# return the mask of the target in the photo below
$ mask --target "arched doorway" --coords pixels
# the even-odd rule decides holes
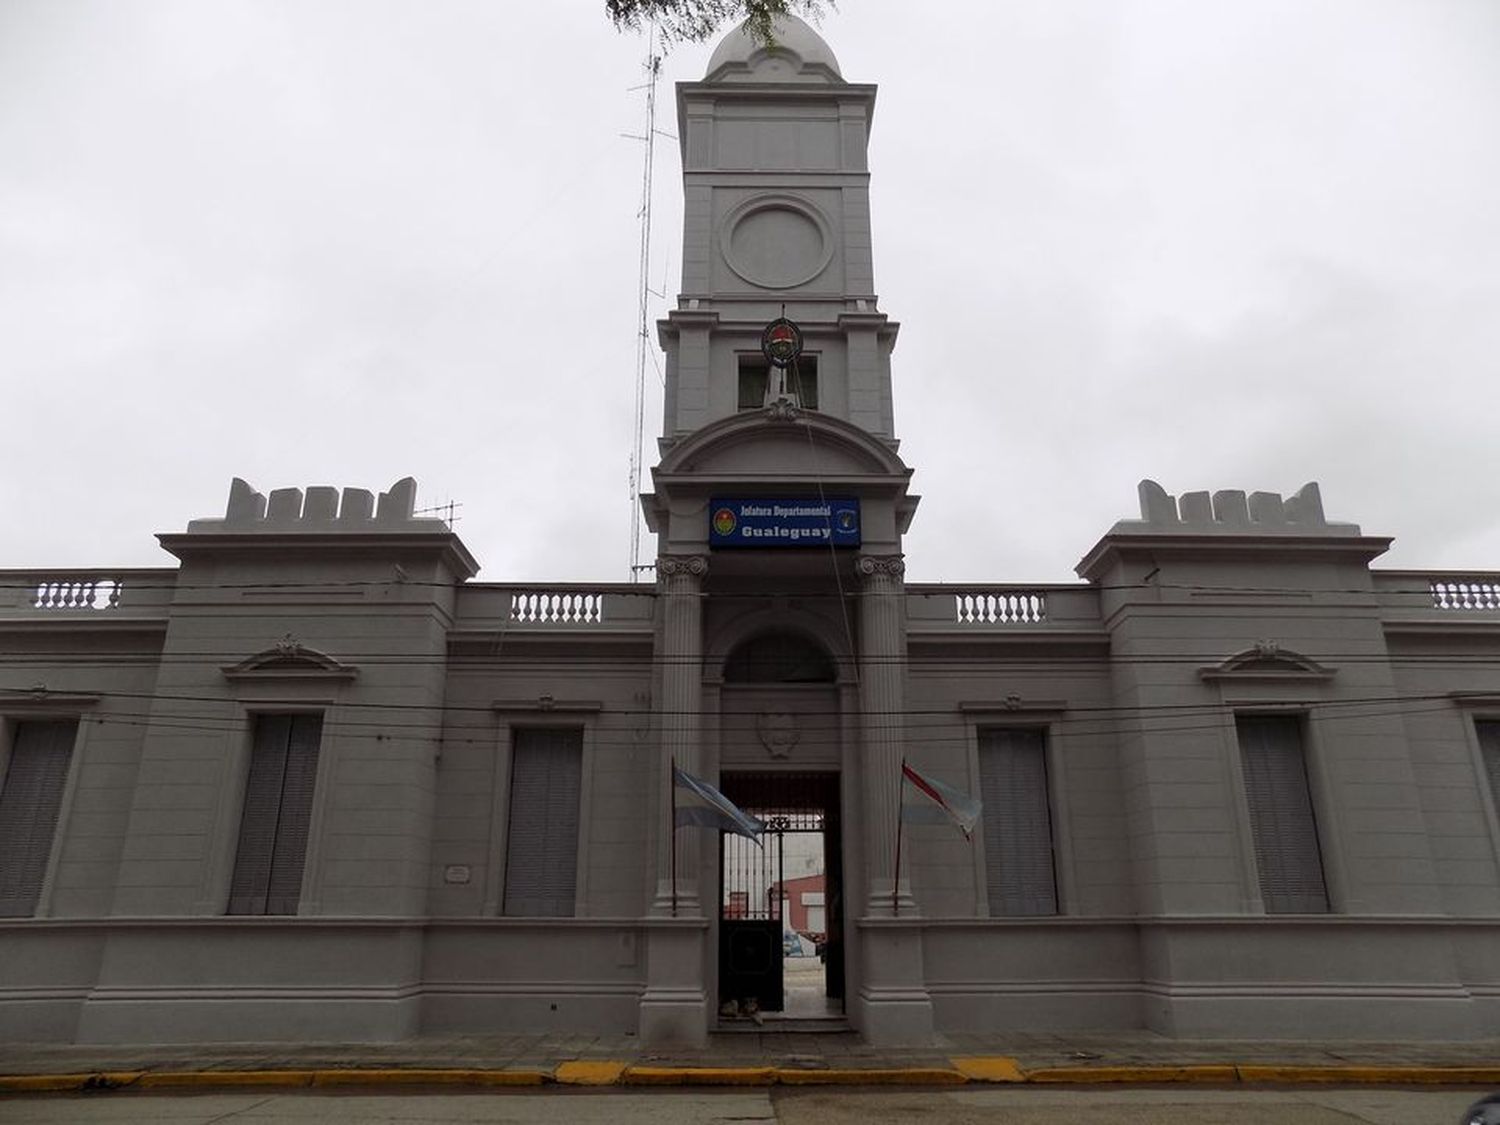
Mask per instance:
[[[721,837],[719,912],[719,985],[720,1027],[773,1021],[780,1027],[815,1026],[843,1018],[844,973],[842,904],[843,862],[840,772],[842,741],[836,662],[819,643],[800,633],[768,630],[743,640],[724,658],[721,694],[721,781],[725,796],[769,825],[760,845],[736,836]]]

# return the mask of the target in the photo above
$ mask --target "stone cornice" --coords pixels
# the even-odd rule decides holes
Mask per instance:
[[[1073,569],[1085,580],[1097,581],[1111,563],[1123,555],[1149,554],[1160,559],[1174,555],[1204,558],[1217,556],[1227,558],[1272,554],[1295,555],[1300,559],[1325,558],[1367,563],[1385,552],[1393,541],[1391,537],[1322,535],[1301,537],[1291,534],[1147,533],[1107,534],[1099,540]]]
[[[1067,702],[1063,700],[1031,700],[1016,694],[1010,694],[999,700],[961,701],[956,705],[961,714],[972,717],[1014,717],[1035,719],[1058,714],[1067,710]]]
[[[490,705],[490,710],[500,714],[523,714],[529,716],[557,714],[563,715],[596,714],[604,709],[603,701],[596,700],[556,699],[548,693],[528,700],[496,699]]]
[[[54,711],[74,712],[97,705],[102,698],[99,694],[53,691],[38,683],[35,687],[16,689],[8,688],[0,689],[0,713],[44,713]]]
[[[272,552],[282,555],[304,551],[360,555],[368,558],[400,553],[426,552],[439,554],[451,570],[462,579],[478,573],[479,564],[454,532],[414,531],[315,532],[307,531],[274,531],[270,529],[251,531],[195,532],[158,534],[157,538],[163,549],[184,561],[197,557],[250,552]]]

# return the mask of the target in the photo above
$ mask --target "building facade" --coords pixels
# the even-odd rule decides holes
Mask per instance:
[[[950,586],[906,581],[901,543],[918,509],[896,436],[890,373],[897,328],[875,301],[866,156],[876,88],[845,81],[830,48],[805,23],[787,22],[770,50],[735,32],[716,51],[704,80],[677,88],[686,198],[682,294],[658,330],[667,357],[665,415],[646,517],[658,543],[655,584],[528,586],[473,581],[478,564],[442,521],[415,518],[412,480],[385,491],[232,487],[225,514],[158,538],[176,565],[150,570],[3,574],[0,591],[0,1036],[34,1041],[393,1040],[422,1034],[555,1029],[639,1034],[648,1043],[701,1043],[735,998],[777,996],[782,921],[757,929],[728,891],[731,850],[717,832],[682,826],[674,769],[710,782],[749,812],[822,839],[828,1011],[876,1044],[928,1043],[945,1031],[1145,1028],[1182,1036],[1495,1036],[1500,1023],[1500,576],[1374,570],[1389,540],[1325,518],[1319,493],[1168,492],[1143,481],[1139,517],[1117,522],[1080,560],[1078,584]],[[944,823],[903,822],[903,763],[985,802],[972,839]],[[801,353],[784,368],[762,337],[783,316],[801,333]]]

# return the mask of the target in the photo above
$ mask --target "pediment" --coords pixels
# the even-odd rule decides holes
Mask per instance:
[[[682,439],[666,453],[655,475],[679,475],[825,478],[859,476],[909,477],[910,471],[890,446],[849,422],[816,412],[769,408],[764,411],[748,412],[715,422]]]
[[[1233,654],[1217,664],[1198,669],[1201,679],[1322,681],[1333,678],[1335,671],[1298,652],[1284,648],[1272,641],[1260,641],[1249,648]]]
[[[358,674],[357,669],[341,662],[327,654],[303,645],[289,635],[272,647],[247,658],[234,665],[221,668],[224,677],[231,680],[353,680]]]

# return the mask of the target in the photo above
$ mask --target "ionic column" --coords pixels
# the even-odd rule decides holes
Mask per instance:
[[[656,569],[662,587],[663,605],[660,775],[663,795],[670,794],[672,762],[687,773],[702,776],[701,737],[702,681],[702,584],[709,565],[704,555],[659,556]],[[663,800],[658,837],[658,887],[654,912],[670,914],[672,903],[672,847],[676,845],[676,915],[699,915],[699,832],[674,833],[671,821],[671,800]]]
[[[859,557],[855,568],[861,579],[860,690],[863,741],[862,766],[865,806],[865,835],[869,896],[867,914],[878,917],[893,914],[893,880],[901,789],[901,764],[905,747],[905,678],[904,563],[900,555]],[[899,893],[901,914],[916,913],[903,873]]]

